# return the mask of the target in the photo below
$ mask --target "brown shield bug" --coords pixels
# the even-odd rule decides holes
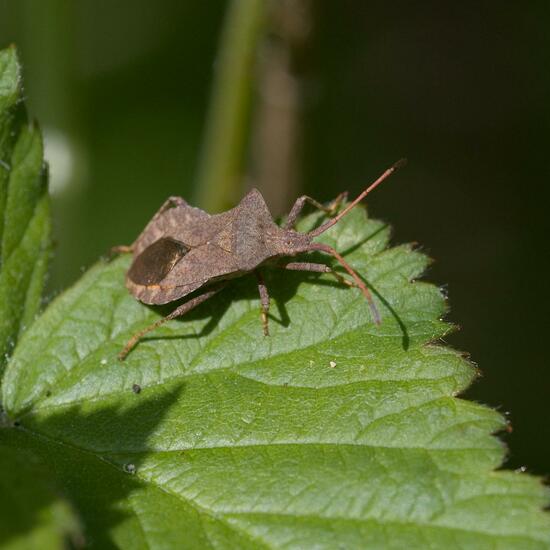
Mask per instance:
[[[346,194],[341,194],[327,208],[306,195],[297,199],[282,227],[275,223],[261,194],[255,189],[251,190],[234,209],[214,216],[190,205],[180,197],[169,197],[132,245],[113,248],[114,252],[132,252],[133,261],[126,275],[126,285],[131,294],[143,303],[159,305],[174,301],[200,290],[202,290],[168,315],[135,334],[118,355],[122,361],[143,336],[167,321],[182,316],[221,290],[229,280],[251,272],[256,275],[261,303],[261,315],[264,334],[268,335],[269,294],[258,267],[269,266],[292,270],[331,273],[341,282],[359,288],[367,300],[376,323],[380,324],[380,317],[369,290],[361,278],[335,249],[325,244],[313,242],[313,239],[334,225],[378,185],[406,162],[402,159],[387,170],[355,199],[344,207],[337,215],[305,234],[293,230],[298,217],[306,202],[330,214],[334,213]],[[319,251],[332,255],[355,281],[347,280],[327,265],[320,263],[287,261],[286,258],[313,251]]]

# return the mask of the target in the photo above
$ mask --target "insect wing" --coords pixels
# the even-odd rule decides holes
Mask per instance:
[[[128,272],[128,278],[137,285],[152,285],[160,283],[170,272],[174,267],[188,252],[189,248],[182,243],[171,238],[161,238],[149,246],[138,255],[134,260]]]

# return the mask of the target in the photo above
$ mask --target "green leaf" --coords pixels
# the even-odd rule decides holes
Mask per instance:
[[[21,98],[21,76],[15,48],[0,51],[0,375],[4,367],[6,359],[19,337],[34,319],[40,307],[51,248],[51,226],[47,185],[47,176],[43,160],[43,147],[40,132],[35,124],[28,122]]]
[[[43,149],[41,135],[36,125],[28,122],[22,99],[21,72],[15,49],[0,50],[0,378],[8,356],[19,337],[33,321],[40,307],[51,247],[49,202],[47,194],[47,177],[43,162]],[[69,538],[77,543],[77,521],[68,503],[63,499],[50,473],[38,455],[18,431],[11,429],[12,425],[0,410],[0,537],[0,545],[3,549],[60,548]]]
[[[58,493],[49,473],[42,463],[32,451],[26,448],[26,442],[17,431],[2,429],[0,435],[0,491],[2,497],[0,504],[0,545],[3,550],[10,550],[35,548],[45,550],[62,548],[64,542],[70,539],[78,541],[78,525],[69,505]]]
[[[329,277],[265,269],[265,278],[272,295],[271,338],[263,337],[254,277],[243,277],[183,319],[172,321],[142,341],[123,363],[115,357],[129,337],[170,309],[149,309],[132,298],[124,288],[124,274],[130,261],[127,257],[96,265],[73,287],[55,301],[23,337],[6,372],[3,395],[9,416],[21,423],[17,431],[39,457],[49,463],[81,513],[91,545],[130,548],[506,548],[531,549],[550,548],[550,520],[541,508],[548,504],[548,492],[537,479],[521,473],[497,471],[506,452],[501,442],[490,434],[506,426],[502,417],[491,409],[457,398],[477,373],[461,354],[436,343],[451,327],[440,319],[447,313],[444,298],[436,287],[416,280],[429,264],[427,258],[407,245],[388,249],[389,228],[356,209],[322,238],[342,252],[374,288],[383,323],[376,327],[361,292],[337,284]],[[314,216],[304,220],[303,228],[319,220]]]

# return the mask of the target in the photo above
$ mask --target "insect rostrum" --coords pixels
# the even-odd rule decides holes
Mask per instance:
[[[312,272],[331,273],[343,283],[358,287],[367,299],[376,323],[380,323],[380,317],[368,288],[359,276],[337,251],[328,245],[314,242],[314,238],[333,226],[370,192],[406,162],[401,160],[387,170],[366,189],[336,215],[312,231],[301,233],[294,230],[295,223],[306,201],[332,215],[346,194],[341,194],[327,208],[306,195],[297,199],[282,227],[275,223],[261,194],[255,189],[251,190],[235,208],[221,214],[211,215],[198,208],[191,206],[180,197],[171,197],[164,203],[132,245],[114,248],[115,252],[132,252],[133,261],[126,275],[126,286],[134,297],[146,304],[165,304],[202,290],[165,317],[135,334],[118,355],[122,361],[144,335],[169,320],[183,315],[221,290],[231,279],[253,272],[257,279],[261,303],[261,315],[264,334],[268,336],[269,293],[259,270],[261,266]],[[329,266],[320,263],[288,261],[288,257],[313,251],[320,251],[332,255],[352,277],[353,283],[332,270]]]

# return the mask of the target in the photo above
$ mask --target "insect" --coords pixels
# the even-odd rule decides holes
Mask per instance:
[[[385,171],[368,187],[336,215],[308,233],[295,231],[295,224],[306,202],[332,215],[347,194],[342,192],[328,207],[305,195],[296,200],[283,226],[275,223],[260,192],[253,188],[234,209],[213,216],[191,205],[179,197],[171,197],[164,203],[132,245],[115,247],[113,252],[128,252],[133,254],[133,261],[126,275],[126,285],[131,294],[143,303],[159,305],[171,302],[200,291],[166,316],[133,335],[119,354],[119,359],[123,361],[143,336],[169,320],[182,316],[220,291],[232,279],[251,272],[256,276],[261,305],[261,318],[264,335],[269,335],[268,316],[270,302],[269,293],[259,268],[265,266],[300,271],[331,273],[342,283],[359,288],[369,304],[375,322],[380,325],[380,316],[368,287],[353,269],[335,249],[326,244],[314,242],[315,238],[334,225],[375,188],[406,162],[404,158]],[[287,258],[312,251],[319,251],[332,255],[352,278],[353,283],[325,264],[299,261],[291,261]]]

